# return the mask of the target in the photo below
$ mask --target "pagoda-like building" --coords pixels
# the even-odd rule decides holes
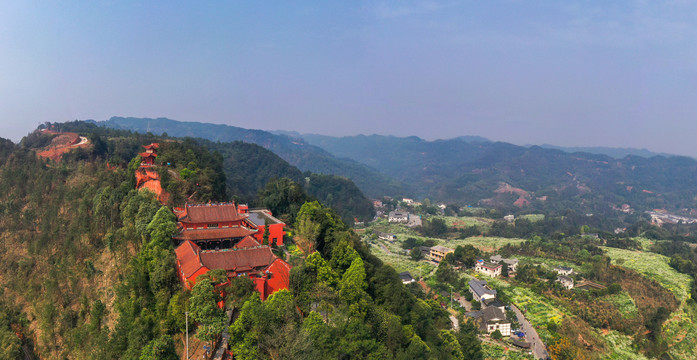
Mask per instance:
[[[159,147],[159,143],[152,143],[148,145],[143,145],[145,152],[139,154],[141,157],[141,166],[153,166],[157,155],[157,150]]]

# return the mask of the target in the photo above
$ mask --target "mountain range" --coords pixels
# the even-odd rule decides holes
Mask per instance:
[[[165,132],[174,136],[195,136],[217,141],[241,140],[258,144],[272,151],[301,170],[344,176],[353,180],[364,193],[372,197],[386,195],[422,198],[464,205],[496,207],[518,212],[571,210],[591,214],[615,213],[624,206],[626,213],[658,209],[687,213],[697,209],[697,187],[693,179],[697,178],[697,161],[689,157],[657,155],[646,150],[622,149],[584,148],[588,152],[569,152],[576,148],[553,149],[548,146],[520,146],[474,136],[428,141],[415,136],[407,137],[364,135],[341,137],[283,132],[275,133],[223,125],[182,122],[165,119],[114,118],[97,123],[102,126],[139,131]],[[591,151],[608,153],[594,155]]]

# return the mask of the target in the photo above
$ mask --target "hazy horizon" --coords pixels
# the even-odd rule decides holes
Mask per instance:
[[[266,130],[284,130],[338,136],[373,134],[420,137],[429,140],[469,135],[517,144],[548,144],[567,147],[605,147],[647,149],[654,152],[697,156],[691,135],[697,132],[697,60],[697,4],[683,1],[655,2],[629,1],[593,3],[574,1],[560,3],[411,1],[346,3],[307,2],[292,4],[285,2],[207,4],[179,2],[123,2],[89,3],[73,1],[46,3],[21,1],[0,3],[0,136],[17,141],[42,123],[80,119],[106,120],[112,116],[165,117],[182,121],[210,122]]]

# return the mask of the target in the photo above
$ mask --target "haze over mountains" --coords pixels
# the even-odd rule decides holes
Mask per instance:
[[[600,214],[614,212],[624,204],[641,211],[659,208],[687,212],[696,208],[697,187],[693,180],[697,175],[697,161],[687,157],[657,155],[646,150],[598,148],[582,148],[587,152],[568,152],[579,148],[556,149],[549,146],[519,146],[474,136],[428,141],[415,136],[399,137],[379,135],[340,137],[285,132],[275,134],[270,132],[230,126],[176,121],[162,118],[148,119],[114,117],[107,121],[97,122],[101,126],[145,132],[166,133],[171,136],[195,136],[217,141],[239,140],[258,144],[270,150],[301,170],[349,177],[368,196],[403,196],[474,205],[488,205],[516,211],[534,210],[561,211],[572,209],[579,212]]]

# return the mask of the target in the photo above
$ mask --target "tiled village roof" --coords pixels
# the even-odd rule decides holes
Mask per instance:
[[[482,280],[473,279],[469,281],[469,285],[474,292],[475,292],[480,299],[482,295],[483,295],[487,294],[496,296],[495,295],[497,294],[496,290],[492,290],[484,287],[487,283],[486,281]]]
[[[228,228],[200,229],[182,229],[181,232],[173,237],[176,240],[212,240],[219,239],[242,238],[253,234],[257,231],[241,227],[232,227]]]

